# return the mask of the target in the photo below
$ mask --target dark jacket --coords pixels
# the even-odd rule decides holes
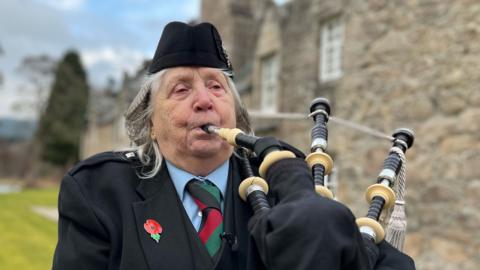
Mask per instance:
[[[306,189],[314,190],[307,181],[292,181],[303,178],[303,161],[295,159],[280,165],[272,179],[289,178],[286,182],[274,183],[270,198],[275,207],[266,215],[253,218],[248,204],[242,201],[237,194],[238,186],[242,179],[237,159],[232,156],[226,197],[224,220],[225,232],[222,236],[221,258],[216,263],[212,261],[187,216],[164,164],[160,172],[153,179],[139,180],[135,170],[139,165],[135,158],[127,158],[125,153],[106,152],[83,161],[70,171],[62,181],[59,198],[59,239],[54,258],[53,269],[132,269],[136,270],[187,269],[348,269],[372,269],[368,257],[369,250],[365,246],[355,225],[353,216],[347,208],[336,202],[322,198]],[[394,256],[387,256],[390,265],[386,268],[379,264],[376,269],[414,269],[410,258],[394,250]],[[152,239],[143,226],[148,218],[158,222],[163,229],[159,243]],[[288,168],[297,170],[301,171],[293,175]],[[379,252],[376,246],[373,252]]]

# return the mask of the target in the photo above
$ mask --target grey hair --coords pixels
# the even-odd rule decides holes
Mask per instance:
[[[140,170],[137,173],[141,179],[148,179],[154,177],[160,170],[162,161],[162,157],[160,149],[158,145],[151,135],[152,131],[152,118],[154,110],[154,105],[153,98],[160,85],[164,75],[169,69],[164,70],[146,76],[141,88],[134,100],[125,114],[126,121],[125,124],[128,135],[133,144],[132,149],[137,155],[141,164]],[[243,103],[232,79],[229,71],[222,71],[233,94],[235,107],[236,123],[237,128],[241,129],[246,133],[252,133],[249,115]]]

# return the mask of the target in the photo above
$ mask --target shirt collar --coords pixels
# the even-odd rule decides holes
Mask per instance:
[[[186,186],[189,181],[194,178],[201,180],[208,180],[216,185],[216,186],[221,192],[223,198],[225,198],[228,177],[229,165],[229,160],[226,160],[223,164],[213,171],[208,175],[204,177],[194,175],[177,167],[165,159],[167,168],[176,190],[179,196],[183,201]]]

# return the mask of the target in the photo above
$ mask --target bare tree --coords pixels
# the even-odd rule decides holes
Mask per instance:
[[[2,86],[3,82],[3,75],[0,71],[0,86]],[[0,55],[1,57],[4,53],[4,51],[0,43]]]
[[[46,105],[50,90],[56,65],[57,65],[56,61],[47,55],[38,55],[36,56],[26,56],[17,69],[19,73],[23,75],[26,79],[26,84],[22,85],[19,90],[23,92],[33,93],[30,99],[15,103],[13,109],[19,111],[33,111],[34,114],[40,116],[44,110]]]
[[[57,63],[49,55],[38,55],[34,56],[27,56],[23,58],[20,64],[16,69],[25,79],[23,83],[18,90],[24,93],[25,98],[13,104],[12,109],[18,112],[29,112],[39,117],[45,109],[46,104],[50,91]],[[34,186],[38,177],[43,176],[44,167],[39,158],[39,144],[33,138],[25,143],[25,149],[29,149],[22,154],[19,152],[19,160],[22,160],[23,169],[19,176],[27,181],[25,185]]]

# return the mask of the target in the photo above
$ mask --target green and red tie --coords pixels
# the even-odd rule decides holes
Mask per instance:
[[[220,249],[221,243],[220,235],[223,231],[223,217],[221,212],[220,203],[221,197],[220,190],[212,183],[207,180],[203,181],[193,180],[187,184],[187,189],[202,213],[202,221],[198,233],[201,240],[202,241],[211,257],[214,258]]]

